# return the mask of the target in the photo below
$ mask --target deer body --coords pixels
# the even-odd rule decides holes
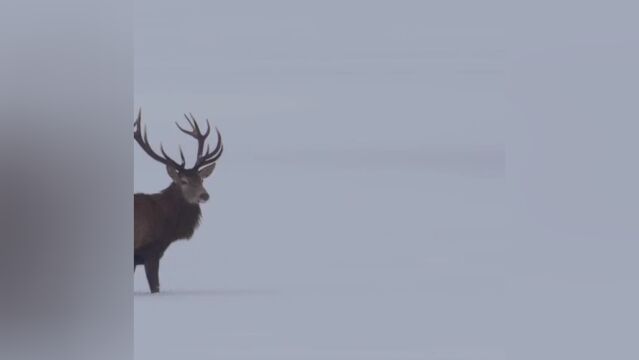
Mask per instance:
[[[185,168],[184,156],[180,150],[183,163],[179,164],[166,155],[162,149],[163,158],[155,153],[149,145],[146,135],[142,136],[141,129],[141,115],[138,115],[134,137],[143,150],[154,159],[166,165],[167,172],[173,182],[164,190],[155,194],[146,194],[140,193],[134,194],[134,272],[137,265],[144,265],[147,279],[151,293],[159,293],[159,262],[167,248],[175,241],[183,239],[190,239],[193,235],[200,222],[201,216],[200,204],[205,202],[210,198],[203,186],[203,180],[211,175],[216,165],[215,161],[221,156],[223,148],[219,131],[217,148],[211,152],[207,149],[206,154],[202,155],[204,141],[210,132],[210,128],[203,134],[192,116],[187,118],[194,131],[187,131],[178,126],[180,130],[190,135],[198,140],[198,157],[194,166],[190,169]]]
[[[158,194],[134,194],[134,201],[134,270],[137,265],[151,266],[151,270],[159,271],[159,262],[164,253],[171,243],[178,240],[191,238],[199,224],[201,216],[200,206],[186,202],[175,184],[171,184],[168,188]],[[152,292],[159,291],[159,280],[157,274],[150,273],[149,286]]]
[[[137,253],[154,245],[166,248],[173,241],[191,238],[200,221],[201,210],[199,205],[191,204],[182,199],[175,186],[172,184],[159,194],[143,194],[139,193],[134,195],[135,230],[134,243],[134,248]]]

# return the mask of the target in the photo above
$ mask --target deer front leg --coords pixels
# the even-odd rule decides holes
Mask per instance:
[[[141,265],[144,264],[144,259],[140,256],[134,255],[134,272],[135,272],[137,265]]]
[[[157,256],[151,256],[146,260],[144,265],[147,279],[151,293],[159,293],[159,264],[160,258]]]

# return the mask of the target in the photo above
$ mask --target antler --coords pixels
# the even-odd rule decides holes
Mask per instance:
[[[185,170],[185,160],[181,147],[180,150],[180,156],[183,163],[179,164],[165,153],[162,145],[160,145],[160,149],[163,156],[157,155],[149,144],[146,126],[144,128],[144,135],[142,135],[141,112],[140,108],[136,121],[134,123],[134,138],[143,150],[151,157],[155,160],[163,164],[171,166],[175,169],[181,171]]]
[[[215,163],[221,157],[223,150],[223,145],[221,135],[218,129],[215,128],[217,135],[217,144],[211,153],[209,145],[207,145],[206,153],[203,154],[204,146],[206,140],[210,133],[211,128],[208,119],[206,120],[207,124],[207,130],[203,133],[193,115],[189,113],[190,119],[186,114],[184,115],[191,127],[191,131],[184,129],[176,122],[176,124],[180,131],[196,139],[198,143],[197,158],[194,166],[190,169],[185,169],[185,158],[181,147],[179,148],[181,160],[181,165],[167,155],[161,144],[160,149],[163,156],[157,155],[149,144],[145,127],[143,136],[141,130],[141,108],[134,124],[134,138],[146,153],[155,160],[162,163],[173,167],[180,172],[189,171],[196,171],[205,166]]]
[[[205,142],[210,133],[211,128],[208,119],[206,119],[207,129],[204,133],[202,133],[199,125],[193,115],[189,113],[190,119],[186,114],[184,115],[191,128],[191,132],[183,128],[176,122],[176,124],[180,131],[196,139],[198,143],[197,158],[192,170],[196,171],[205,166],[216,162],[222,154],[223,150],[223,144],[220,132],[217,128],[215,128],[217,135],[217,144],[211,153],[210,149],[208,144],[207,149],[205,154],[202,154]]]

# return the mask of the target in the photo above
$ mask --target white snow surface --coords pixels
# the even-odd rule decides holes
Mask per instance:
[[[212,200],[203,207],[203,221],[192,240],[173,244],[161,262],[161,294],[149,295],[142,268],[135,275],[135,351],[137,360],[192,359],[300,360],[359,359],[512,360],[639,359],[636,346],[638,317],[636,216],[639,212],[635,100],[638,56],[632,11],[601,9],[580,4],[577,8],[555,2],[539,3],[382,1],[262,2],[136,1],[136,105],[142,107],[152,143],[176,154],[178,143],[190,154],[194,145],[173,126],[185,111],[209,120],[221,130],[227,150],[207,185]],[[135,148],[135,191],[159,191],[170,182],[163,168]]]
[[[203,224],[192,240],[174,244],[167,252],[161,266],[162,294],[149,296],[142,269],[136,274],[135,317],[137,358],[322,359],[455,358],[492,359],[504,353],[499,335],[510,323],[502,314],[510,309],[512,280],[505,255],[513,245],[501,232],[499,225],[503,220],[502,180],[478,175],[474,177],[424,170],[424,165],[417,163],[396,167],[380,164],[357,169],[319,164],[296,164],[258,163],[224,166],[218,168],[219,176],[211,180],[212,203],[204,206]]]

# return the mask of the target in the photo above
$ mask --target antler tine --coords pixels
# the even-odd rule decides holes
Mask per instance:
[[[181,147],[182,146],[179,146],[179,150],[182,163],[183,164],[185,164],[186,163],[184,153],[183,155],[183,151]]]
[[[134,123],[134,128],[137,129],[139,128],[141,121],[141,108],[140,108],[136,119]],[[135,129],[134,131],[136,131]]]
[[[221,135],[218,128],[216,126],[215,131],[216,129],[217,139],[217,143],[216,147],[211,154],[215,154],[219,152],[223,149],[223,143]]]
[[[190,117],[190,121],[192,121],[192,125],[194,129],[195,132],[200,136],[202,135],[201,131],[197,122],[192,114],[193,113],[189,113]]]
[[[211,153],[210,156],[203,161],[202,162],[200,166],[204,166],[212,164],[216,162],[221,156],[224,150],[224,148],[223,144],[219,146],[219,151]]]
[[[207,144],[207,150],[205,156],[199,156],[197,160],[194,168],[199,168],[203,166],[211,164],[218,160],[222,154],[223,150],[223,142],[221,136],[221,134],[217,128],[215,128],[217,135],[217,145],[211,153]]]
[[[194,130],[193,132],[194,127],[189,118],[188,118],[185,113],[185,119],[186,117],[187,121],[191,127],[192,130],[190,131],[183,128],[181,126],[178,122],[175,122],[176,126],[183,132],[188,135],[194,137],[195,135]]]
[[[187,120],[187,121],[191,127],[193,131],[194,132],[195,132],[196,126],[196,125],[185,113],[184,115]]]
[[[197,158],[202,157],[202,153],[204,149],[205,140],[206,140],[210,133],[210,124],[207,118],[207,131],[203,134],[199,125],[192,113],[189,113],[190,117],[185,113],[184,116],[191,127],[191,131],[184,129],[180,124],[176,122],[176,126],[184,133],[196,139],[198,143]]]
[[[176,122],[177,126],[180,127],[182,131],[194,137],[199,136],[205,135],[201,133],[201,130],[197,121],[193,116],[192,114],[188,114],[192,117],[189,118],[185,113],[184,116],[187,121],[191,127],[191,131],[184,129]]]
[[[202,133],[201,129],[197,121],[191,112],[190,114],[189,112],[190,118],[189,122],[193,124],[194,125],[192,125],[196,133],[201,137],[206,138],[209,136],[210,132],[210,124],[207,117],[207,120],[206,118],[207,125],[207,129],[205,133]]]
[[[182,164],[180,165],[166,154],[162,146],[160,146],[163,157],[159,155],[154,151],[149,143],[148,136],[147,128],[145,125],[142,133],[141,112],[141,108],[134,124],[134,138],[138,144],[150,157],[159,162],[163,164],[172,166],[177,170],[184,170],[185,163],[183,155],[181,151]]]
[[[210,133],[211,128],[210,125],[208,118],[206,118],[207,128],[207,129],[204,135],[202,136],[207,137],[208,137]]]
[[[185,165],[184,157],[182,153],[181,155],[182,159],[182,163],[180,164],[179,164],[169,156],[168,156],[163,148],[162,144],[161,143],[160,148],[161,152],[164,157],[170,164],[172,166],[179,170],[182,169],[184,169]]]

